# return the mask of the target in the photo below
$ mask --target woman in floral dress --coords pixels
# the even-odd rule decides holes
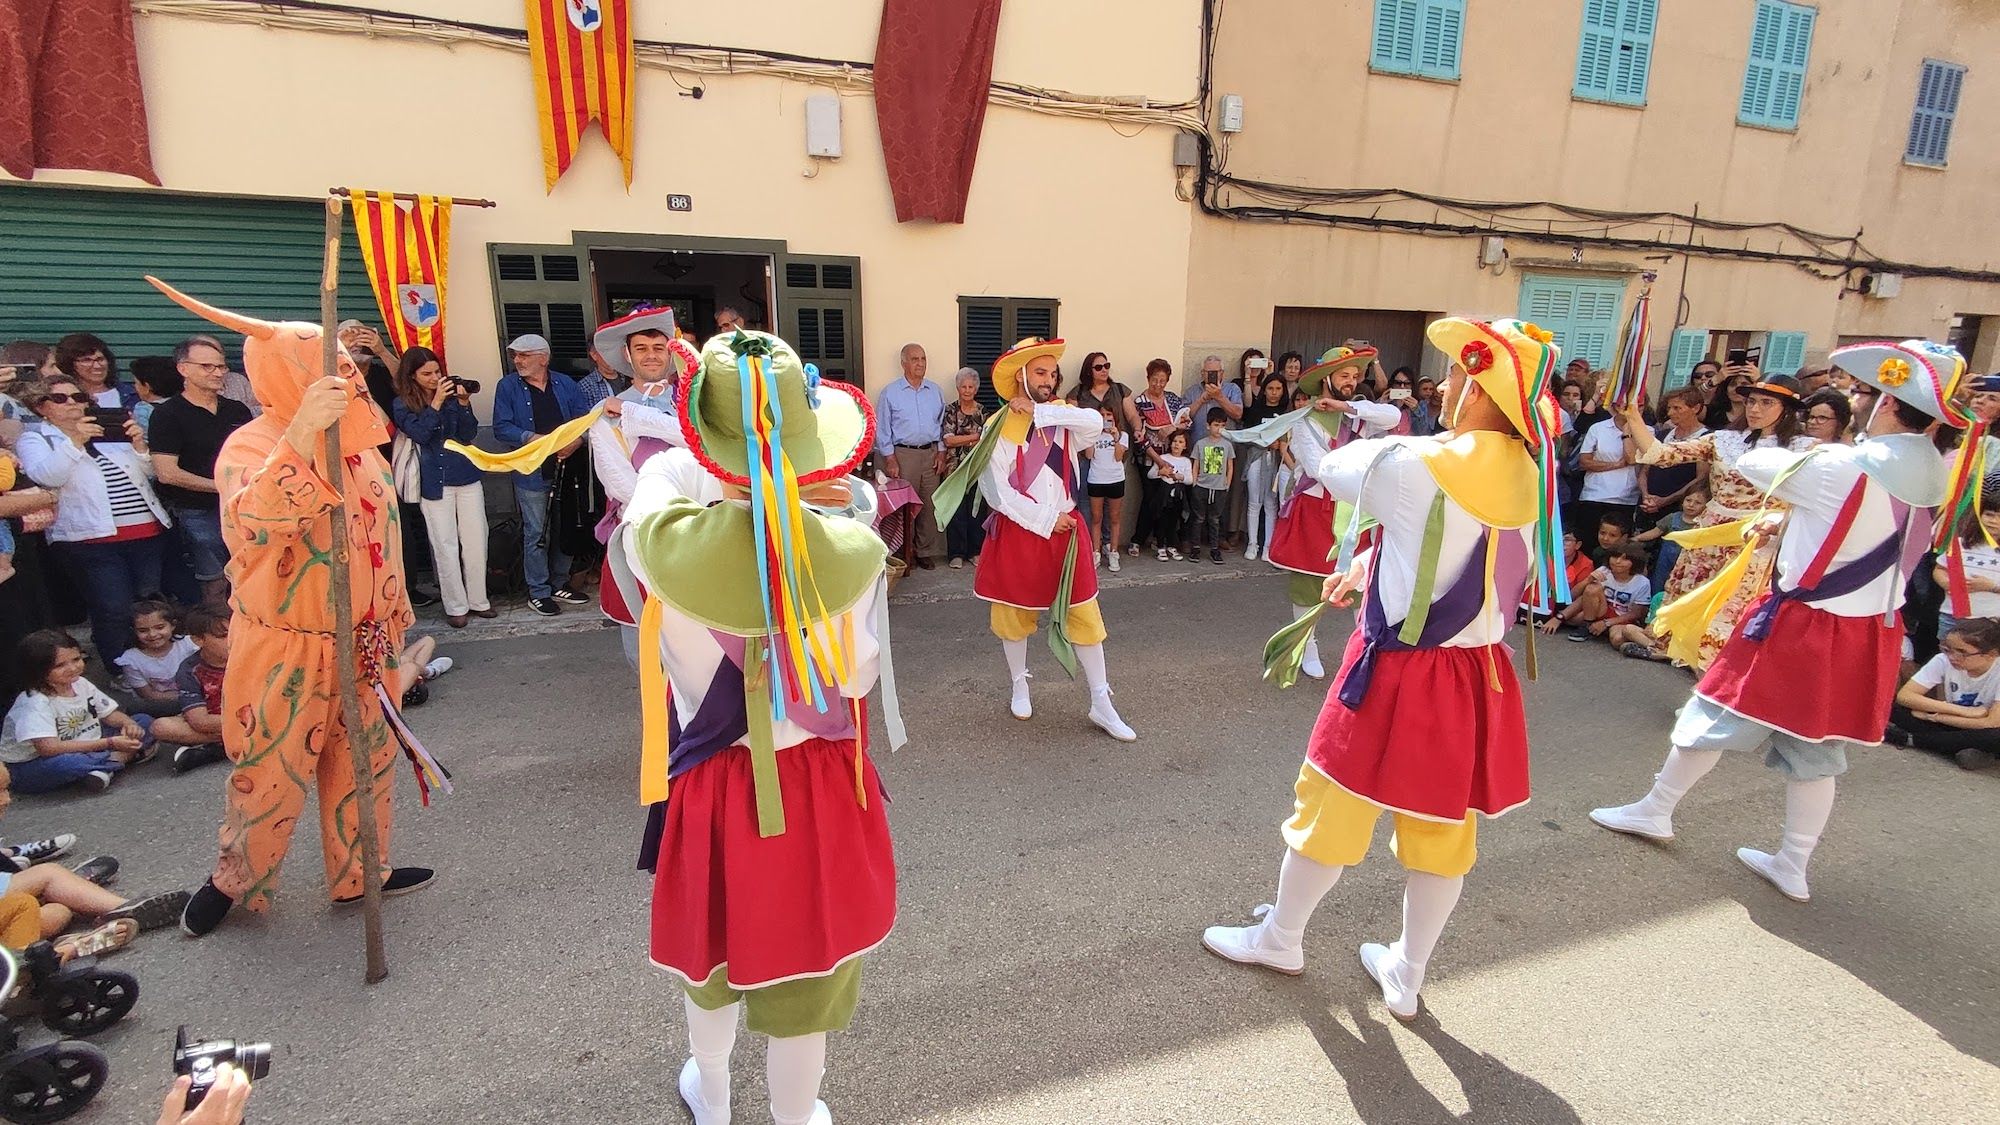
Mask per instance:
[[[1754,516],[1761,510],[1784,511],[1787,505],[1774,498],[1769,499],[1734,467],[1750,449],[1781,447],[1800,453],[1818,443],[1802,433],[1800,385],[1788,376],[1770,376],[1746,387],[1744,426],[1711,431],[1685,441],[1659,442],[1634,409],[1627,412],[1626,441],[1633,444],[1637,463],[1660,466],[1708,462],[1710,499],[1695,526],[1709,527]],[[1698,672],[1705,669],[1734,630],[1738,614],[1767,589],[1777,550],[1773,539],[1757,547],[1744,582],[1714,618],[1701,639]],[[1665,601],[1672,602],[1712,578],[1734,558],[1738,547],[1684,548],[1667,580]],[[1665,640],[1655,641],[1655,652],[1665,653]]]
[[[940,479],[950,475],[980,438],[984,424],[984,416],[977,398],[980,378],[978,372],[968,368],[959,370],[955,379],[957,398],[941,415],[942,437],[937,469]],[[962,569],[967,560],[977,559],[983,544],[982,514],[974,515],[978,505],[969,502],[962,505],[946,529],[947,546],[950,569]]]

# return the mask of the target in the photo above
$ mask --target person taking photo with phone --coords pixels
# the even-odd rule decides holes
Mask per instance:
[[[92,400],[75,379],[61,377],[23,390],[23,400],[47,425],[23,432],[15,448],[22,468],[35,482],[58,492],[54,521],[46,532],[58,565],[72,572],[83,592],[94,641],[107,668],[137,640],[130,619],[130,605],[140,597],[158,595],[167,531],[173,520],[152,487],[153,469],[143,430],[126,412],[121,430],[109,431],[92,416]]]

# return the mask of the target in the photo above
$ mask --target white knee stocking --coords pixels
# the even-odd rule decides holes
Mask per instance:
[[[1074,652],[1087,684],[1093,694],[1109,691],[1108,676],[1102,644],[1074,646]]]
[[[826,1057],[826,1033],[815,1033],[802,1036],[770,1039],[767,1051],[767,1079],[772,1115],[775,1125],[808,1125],[815,1110]]]
[[[690,1051],[700,1075],[702,1100],[712,1107],[726,1107],[730,1100],[730,1058],[737,1032],[740,1001],[712,1011],[700,1007],[690,997],[685,1003]]]
[[[1026,639],[1003,640],[1002,645],[1012,681],[1018,682],[1028,677],[1028,643]]]
[[[1435,948],[1460,896],[1464,881],[1463,877],[1446,877],[1412,870],[1407,878],[1403,912],[1403,931],[1396,948],[1405,964],[1414,975],[1409,987],[1420,987],[1423,971]]]
[[[1836,779],[1831,777],[1810,781],[1791,781],[1787,788],[1786,813],[1782,842],[1778,855],[1779,861],[1790,866],[1802,875],[1830,816],[1836,793]]]
[[[1341,877],[1344,867],[1321,864],[1288,847],[1281,863],[1276,903],[1269,917],[1269,924],[1286,947],[1296,947],[1315,908]]]
[[[1690,750],[1677,747],[1672,749],[1656,778],[1654,786],[1639,803],[1648,814],[1670,815],[1691,787],[1719,763],[1721,751]]]

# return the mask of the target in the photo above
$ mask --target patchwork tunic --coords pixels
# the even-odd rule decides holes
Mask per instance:
[[[1076,546],[1070,565],[1070,607],[1078,607],[1096,599],[1097,576],[1085,522],[1080,513],[1070,531],[1056,535],[1054,525],[1061,516],[1077,512],[1079,483],[1076,452],[1089,448],[1103,430],[1102,413],[1056,403],[1036,404],[1025,442],[997,439],[979,482],[980,492],[991,512],[974,582],[974,593],[985,601],[1034,613],[1049,609],[1056,601],[1065,561]]]
[[[1387,434],[1401,426],[1407,431],[1407,417],[1395,406],[1359,399],[1349,402],[1355,413],[1330,417],[1314,413],[1294,424],[1288,439],[1293,459],[1302,468],[1291,495],[1282,498],[1278,521],[1266,556],[1272,564],[1294,573],[1322,578],[1331,576],[1337,540],[1334,531],[1336,504],[1314,470],[1331,450],[1344,448],[1353,441]]]

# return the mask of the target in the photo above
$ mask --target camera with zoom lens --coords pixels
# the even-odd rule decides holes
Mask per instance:
[[[483,387],[480,381],[455,377],[449,377],[456,387],[461,388],[469,394],[478,395]]]
[[[225,1040],[189,1042],[187,1028],[184,1024],[178,1028],[173,1060],[174,1074],[191,1076],[191,1083],[184,1107],[190,1112],[202,1103],[216,1080],[218,1067],[224,1063],[232,1063],[254,1082],[268,1075],[271,1059],[271,1043],[241,1043]]]

